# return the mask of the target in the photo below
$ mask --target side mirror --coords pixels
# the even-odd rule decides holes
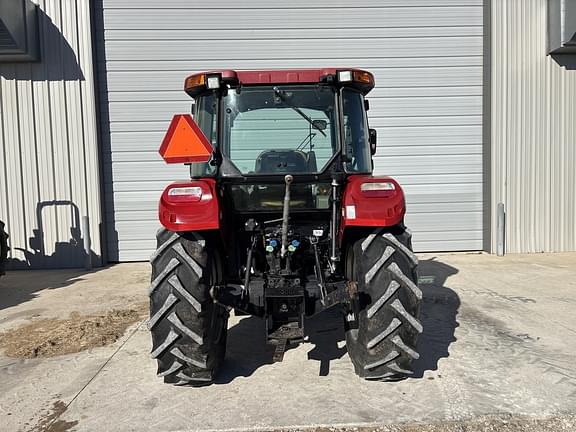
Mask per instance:
[[[370,107],[369,101],[370,100],[364,99],[364,103],[365,111],[369,111]]]
[[[312,123],[312,127],[320,131],[324,131],[327,127],[327,121],[323,120],[313,120]]]
[[[369,140],[371,155],[373,155],[376,153],[377,143],[377,133],[376,129],[369,128]]]

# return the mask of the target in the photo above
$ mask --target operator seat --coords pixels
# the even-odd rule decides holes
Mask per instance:
[[[255,167],[255,173],[276,175],[287,174],[296,174],[309,172],[309,162],[306,153],[299,150],[282,149],[280,150],[266,150],[260,153],[256,160]],[[283,203],[285,189],[285,185],[256,185],[252,197],[262,207],[272,209],[282,209]],[[311,188],[307,185],[300,184],[291,186],[291,207],[298,208],[310,207],[313,199]]]
[[[308,161],[305,153],[298,150],[265,150],[256,158],[255,172],[260,174],[267,173],[273,174],[286,173],[303,173],[307,171]]]

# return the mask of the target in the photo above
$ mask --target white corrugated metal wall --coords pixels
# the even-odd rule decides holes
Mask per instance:
[[[100,185],[97,141],[89,1],[39,0],[40,12],[39,19],[42,62],[0,65],[0,219],[5,221],[10,234],[11,268],[73,267],[84,265],[81,225],[81,216],[90,216],[91,224],[93,263],[99,265],[101,258],[100,231],[101,217]]]
[[[506,251],[512,252],[576,251],[576,71],[563,68],[547,54],[547,0],[500,0],[492,2],[492,119],[492,188],[493,228],[492,249],[496,251],[496,206],[498,202],[504,203],[506,211]]]
[[[415,230],[414,246],[418,250],[477,250],[482,248],[482,82],[483,0],[361,0],[354,2],[335,0],[328,4],[317,0],[298,0],[288,3],[254,0],[243,2],[227,0],[209,4],[177,0],[156,1],[100,0],[96,2],[98,41],[98,63],[102,117],[109,258],[114,261],[146,259],[155,245],[154,233],[158,224],[156,210],[159,193],[169,181],[187,176],[187,168],[166,166],[157,156],[157,150],[172,114],[189,111],[190,101],[182,91],[184,76],[194,71],[219,68],[293,68],[349,65],[368,69],[375,72],[377,87],[371,95],[370,123],[379,132],[379,147],[376,159],[376,173],[395,176],[405,187],[408,201],[407,223]]]

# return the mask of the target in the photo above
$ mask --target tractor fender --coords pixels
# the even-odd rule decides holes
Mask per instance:
[[[398,182],[388,176],[376,177],[368,175],[353,175],[348,178],[342,198],[342,210],[339,236],[341,240],[347,227],[390,227],[402,223],[405,212],[405,200],[404,193]],[[363,186],[372,182],[373,186]]]
[[[215,179],[206,178],[206,179],[193,180],[184,182],[176,182],[169,185],[162,194],[159,205],[159,219],[161,224],[167,229],[174,232],[216,230],[220,228],[220,212]]]

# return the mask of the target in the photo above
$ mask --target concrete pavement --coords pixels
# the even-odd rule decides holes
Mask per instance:
[[[136,323],[116,344],[76,354],[44,359],[19,360],[0,357],[0,430],[46,431],[51,423],[53,430],[95,431],[169,431],[292,428],[319,425],[387,425],[473,419],[480,416],[501,415],[544,417],[576,414],[576,314],[576,254],[509,255],[503,258],[480,254],[421,255],[420,281],[424,294],[422,317],[425,330],[419,342],[420,357],[414,378],[396,383],[377,383],[358,380],[346,353],[341,323],[336,314],[321,314],[308,322],[309,343],[288,351],[282,363],[271,364],[272,348],[265,346],[263,324],[258,318],[231,318],[226,364],[215,385],[202,388],[172,387],[155,377],[156,363],[149,358],[150,338],[145,326]],[[70,312],[90,313],[145,300],[148,271],[147,264],[122,264],[88,274],[64,272],[15,272],[0,280],[0,331],[12,328],[36,316],[66,316]],[[13,293],[20,289],[25,293],[19,297]]]

